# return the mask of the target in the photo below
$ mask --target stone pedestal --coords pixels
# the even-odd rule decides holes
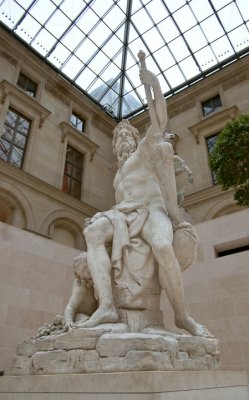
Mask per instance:
[[[37,376],[33,375],[16,377],[12,376],[8,376],[0,377],[0,400],[193,400],[197,399],[206,400],[248,400],[248,385],[247,376],[245,372],[213,371],[169,371],[165,372],[159,371],[145,371],[143,372],[109,373],[79,374]]]
[[[146,328],[138,333],[130,332],[128,325],[124,324],[103,324],[93,328],[74,328],[65,333],[56,333],[52,330],[50,335],[27,339],[17,347],[17,356],[14,357],[10,374],[15,375],[66,374],[104,372],[150,371],[185,370],[217,370],[219,366],[219,354],[218,341],[213,339],[173,333],[159,328]]]

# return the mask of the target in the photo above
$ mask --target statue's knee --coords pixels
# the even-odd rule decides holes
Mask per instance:
[[[165,257],[169,257],[173,255],[173,249],[172,244],[168,241],[166,241],[161,239],[157,241],[154,246],[154,251],[156,254],[160,254]]]
[[[92,225],[88,225],[86,228],[85,227],[83,231],[85,238],[85,239],[87,243],[96,242],[98,239],[98,232],[94,224],[90,224]]]

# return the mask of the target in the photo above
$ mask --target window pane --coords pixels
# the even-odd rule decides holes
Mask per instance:
[[[18,80],[17,85],[26,91],[29,95],[34,97],[35,95],[37,86],[36,83],[31,80],[26,76],[24,74],[20,73]]]
[[[71,123],[74,127],[82,132],[84,131],[84,119],[79,116],[75,113],[72,113],[71,118]]]
[[[213,149],[218,136],[218,132],[217,134],[215,134],[206,138],[207,147],[208,149],[208,153],[211,154]],[[216,184],[217,182],[217,180],[215,172],[211,170],[213,184]]]
[[[216,96],[202,103],[203,115],[206,116],[213,112],[217,111],[218,110],[222,107],[221,99],[219,95]]]
[[[30,125],[30,121],[26,119],[19,113],[13,110],[8,110],[3,128],[3,133],[0,139],[0,159],[8,162],[20,168],[23,160],[25,148],[28,136]]]
[[[80,199],[81,197],[81,187],[83,167],[83,160],[84,156],[78,151],[73,148],[68,144],[66,155],[64,174],[62,187],[62,191],[73,196],[74,197]]]

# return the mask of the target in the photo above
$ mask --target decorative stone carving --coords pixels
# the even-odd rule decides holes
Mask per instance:
[[[167,122],[166,105],[156,76],[145,68],[145,61],[140,53],[142,67],[140,73],[141,81],[145,86],[151,120],[151,125],[145,137],[140,141],[138,131],[126,120],[120,122],[114,130],[113,141],[113,149],[118,159],[119,168],[114,181],[116,204],[111,210],[97,213],[85,222],[84,233],[88,249],[73,260],[75,277],[70,298],[65,310],[64,317],[57,316],[52,324],[40,328],[35,336],[19,346],[12,368],[11,374],[39,374],[153,370],[214,369],[218,368],[218,342],[212,336],[205,326],[196,322],[187,312],[184,301],[181,273],[193,263],[196,254],[197,238],[194,228],[180,218],[175,180],[174,155],[172,144],[162,138]],[[164,329],[163,318],[160,308],[160,297],[162,290],[165,290],[174,310],[176,327],[184,329],[193,336],[168,332]]]

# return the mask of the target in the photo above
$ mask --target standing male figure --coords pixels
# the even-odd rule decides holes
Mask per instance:
[[[142,83],[152,88],[154,97],[154,104],[160,131],[152,124],[144,138],[139,143],[137,130],[131,126],[128,121],[122,121],[114,130],[113,144],[114,152],[117,156],[119,164],[119,168],[113,183],[115,191],[116,205],[113,210],[97,214],[85,228],[84,233],[87,245],[87,256],[88,266],[93,280],[95,293],[98,295],[99,307],[88,320],[81,326],[86,327],[92,327],[102,323],[118,321],[118,317],[113,298],[111,278],[111,262],[106,249],[106,243],[113,241],[114,246],[115,232],[118,228],[115,220],[115,209],[125,213],[124,219],[129,217],[129,212],[141,215],[141,210],[146,212],[141,224],[141,218],[137,220],[137,231],[145,242],[150,246],[158,266],[159,281],[161,286],[166,292],[175,314],[175,323],[177,327],[182,328],[194,335],[206,336],[212,336],[205,327],[192,319],[185,309],[181,271],[172,246],[173,238],[173,230],[184,224],[180,219],[177,204],[177,198],[173,162],[173,149],[171,144],[163,141],[162,132],[166,131],[167,117],[166,106],[157,77],[145,68],[139,72]],[[166,179],[161,180],[160,175],[161,162],[166,160]],[[122,230],[118,233],[122,236]]]

